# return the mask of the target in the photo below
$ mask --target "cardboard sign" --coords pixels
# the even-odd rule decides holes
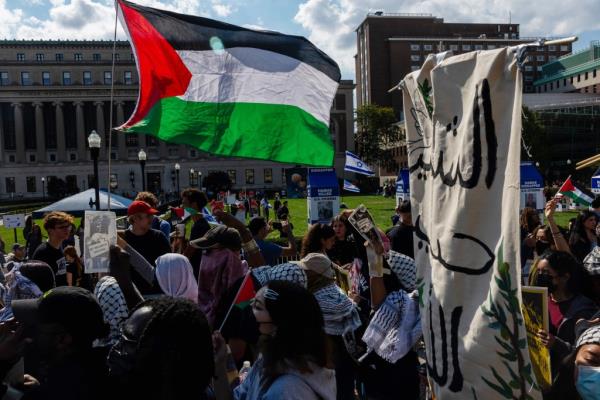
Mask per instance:
[[[537,332],[541,329],[548,332],[549,328],[548,299],[547,288],[528,286],[522,286],[522,311],[527,333],[527,338],[529,353],[533,368],[538,384],[544,389],[548,389],[552,383],[550,356],[549,349],[544,346],[540,338],[537,337]]]
[[[110,255],[110,246],[117,244],[117,239],[116,216],[114,212],[104,211],[86,211],[84,216],[85,220],[84,239],[84,257],[85,273],[97,273],[109,271]]]
[[[3,218],[3,224],[5,228],[21,228],[25,227],[25,215],[23,214],[15,214],[13,215],[4,215]]]

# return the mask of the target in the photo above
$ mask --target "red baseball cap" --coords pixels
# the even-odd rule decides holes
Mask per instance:
[[[140,213],[148,214],[153,215],[159,214],[159,211],[153,208],[147,203],[146,202],[137,200],[138,201],[133,201],[128,208],[127,213],[128,217],[129,216]]]

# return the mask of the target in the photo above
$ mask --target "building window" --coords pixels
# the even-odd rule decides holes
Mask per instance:
[[[36,61],[44,61],[44,54],[42,53],[36,53]]]
[[[567,85],[566,81],[566,77],[564,80],[563,78],[563,86],[566,86]]]
[[[191,158],[196,158],[197,156],[197,151],[192,149],[189,153]]]
[[[567,45],[561,45],[560,47],[560,51],[569,51],[569,46]]]
[[[49,161],[52,162],[56,162],[56,154],[52,153],[50,153],[49,156]]]
[[[556,83],[556,87],[557,89],[560,88],[560,80],[557,80]]]
[[[573,81],[574,79],[572,75],[570,78],[570,83],[573,84]]]
[[[410,47],[411,51],[419,51],[420,49],[420,45],[418,44],[411,44]]]
[[[587,80],[588,78],[588,72],[585,72],[584,80]]]
[[[497,46],[495,45],[487,45],[487,49],[489,50],[496,49]]]
[[[227,172],[232,184],[236,185],[236,170],[231,169],[227,171]]]
[[[94,53],[93,56],[93,61],[100,61],[101,59],[101,54],[99,53]]]
[[[9,193],[14,193],[16,192],[15,187],[15,178],[13,177],[6,177],[5,180],[6,188],[6,192]]]
[[[69,156],[70,161],[76,161],[77,159],[77,154],[75,153],[70,153]]]
[[[483,45],[477,44],[479,45],[476,45],[474,46],[475,50],[483,50]]]
[[[55,60],[58,61],[63,61],[64,59],[64,54],[62,53],[56,53],[55,56]]]
[[[273,168],[265,168],[264,171],[264,182],[265,184],[269,183],[269,184],[273,182],[272,169]]]
[[[551,82],[550,85],[550,90],[553,90],[554,89],[553,84],[553,82]]]
[[[420,66],[416,65],[412,65],[411,67],[411,71],[415,71],[420,69]]]
[[[131,85],[132,83],[132,72],[130,71],[124,71],[124,84],[127,85]]]
[[[29,157],[29,162],[36,162],[36,158],[35,154],[30,154]]]
[[[450,46],[450,50],[454,51],[458,51],[458,46],[459,45],[453,44],[451,45]]]
[[[104,84],[106,85],[110,85],[112,82],[112,75],[111,71],[104,71]]]
[[[471,45],[465,44],[462,45],[462,50],[465,51],[470,51],[471,49]]]
[[[525,82],[531,82],[533,81],[533,77],[531,76],[525,76],[524,78]]]
[[[83,74],[83,84],[86,85],[92,85],[92,75],[91,71],[84,71]]]
[[[548,51],[552,51],[552,52],[556,51],[556,46],[554,45],[549,45],[548,47]]]
[[[420,61],[420,55],[411,55],[411,61]]]
[[[557,57],[552,55],[548,57],[548,61],[554,61],[558,58]]]
[[[425,44],[423,47],[425,51],[432,51],[433,48],[431,44]]]
[[[581,74],[578,74],[577,77],[577,82],[580,82],[581,80]]]
[[[64,71],[63,74],[63,85],[71,85],[71,73],[67,71]]]
[[[538,72],[542,72],[543,71],[542,66],[537,66],[537,70]]]
[[[111,160],[117,160],[117,153],[115,152],[111,152]]]
[[[544,92],[547,92],[547,84],[544,84]]]
[[[42,72],[42,83],[44,86],[48,86],[51,85],[51,79],[50,72]]]
[[[189,185],[193,187],[198,185],[198,172],[194,170],[190,170],[189,175]]]
[[[9,155],[9,161],[10,163],[14,163],[16,162],[16,158],[15,155]]]
[[[17,53],[17,61],[25,61],[25,54],[23,53]]]
[[[537,55],[536,58],[537,62],[538,61],[544,62],[545,60],[545,56],[543,55]]]
[[[530,72],[533,71],[533,66],[529,65],[527,65],[526,67],[525,65],[525,70],[526,72]]]
[[[121,60],[120,59],[120,54],[117,53],[112,56],[114,56],[114,60],[117,61]]]
[[[21,72],[21,83],[23,86],[27,86],[32,85],[31,77],[30,72]]]
[[[75,53],[74,56],[74,60],[77,61],[83,61],[83,57],[81,53]]]
[[[26,182],[27,192],[29,193],[33,193],[37,191],[36,188],[36,177],[34,176],[27,176],[26,178]]]
[[[245,180],[246,184],[254,184],[254,169],[246,169],[245,172]]]
[[[8,72],[4,71],[0,72],[0,86],[8,86],[9,84],[9,79]]]
[[[594,68],[592,75],[593,78],[596,78],[597,74],[597,70],[595,69]]]

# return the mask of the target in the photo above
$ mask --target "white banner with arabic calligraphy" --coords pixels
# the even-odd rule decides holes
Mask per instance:
[[[437,399],[541,399],[532,370],[520,306],[519,233],[518,226],[522,80],[513,51],[506,48],[451,56],[446,53],[429,56],[421,69],[406,76],[402,85],[409,157],[412,211],[415,224],[415,257],[418,267],[418,282],[423,331],[427,350],[428,375]]]

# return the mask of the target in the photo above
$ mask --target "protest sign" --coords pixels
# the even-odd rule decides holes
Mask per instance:
[[[412,217],[415,227],[415,255],[422,324],[426,348],[428,376],[436,399],[540,399],[541,395],[532,370],[521,309],[519,246],[519,181],[522,97],[522,79],[513,47],[454,55],[448,53],[429,55],[421,69],[408,74],[401,83],[406,129]]]
[[[527,286],[523,286],[521,291],[522,295],[522,304],[523,316],[527,332],[527,339],[530,356],[533,368],[538,384],[544,389],[549,389],[552,383],[551,373],[550,354],[549,349],[545,347],[541,340],[536,334],[540,330],[549,331],[548,296],[547,288]]]
[[[1,218],[3,218],[3,224],[5,228],[21,228],[25,227],[25,215],[23,214],[16,214],[12,215],[5,215]]]
[[[308,224],[323,223],[328,224],[334,216],[338,214],[339,210],[339,186],[334,168],[321,168],[319,169],[310,169],[308,176],[308,194],[307,198],[308,216]]]
[[[349,217],[348,222],[360,233],[363,238],[371,243],[382,243],[382,241],[373,219],[368,210],[365,206],[361,204],[357,207]]]
[[[116,216],[114,212],[104,211],[85,211],[84,219],[84,257],[85,273],[97,273],[109,271],[110,255],[110,245],[116,245],[117,239]]]

